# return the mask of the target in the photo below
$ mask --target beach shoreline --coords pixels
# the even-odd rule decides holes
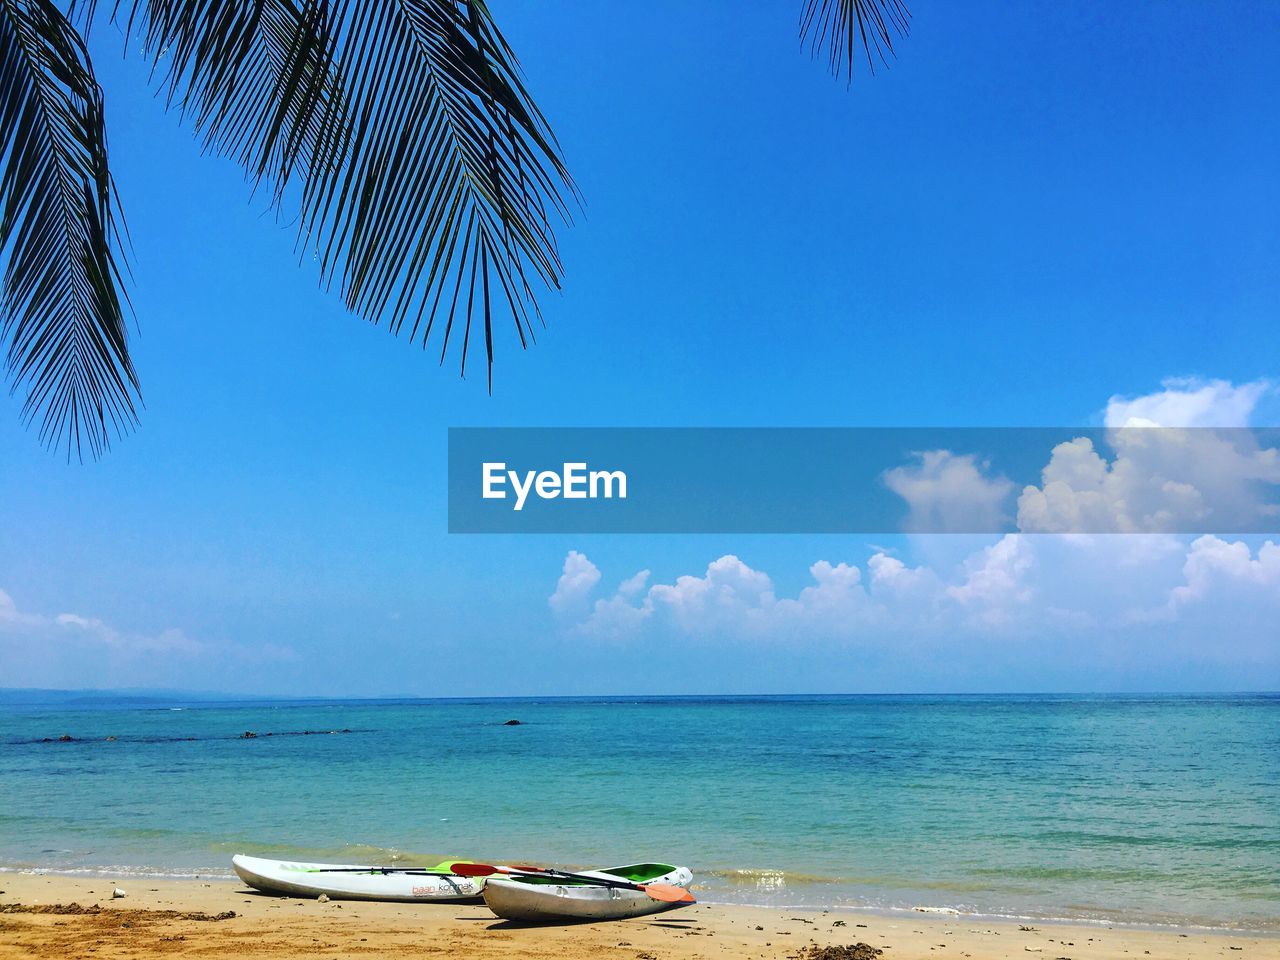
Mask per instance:
[[[695,870],[694,890],[700,904],[733,910],[757,910],[776,913],[870,916],[890,922],[921,917],[1016,926],[1061,926],[1099,930],[1116,929],[1194,935],[1206,934],[1280,940],[1280,916],[1274,926],[1233,925],[1222,923],[1196,923],[1190,918],[1159,920],[1133,916],[1106,916],[998,913],[925,904],[911,906],[848,902],[757,902],[741,899],[723,900],[724,889],[708,889],[705,874]],[[230,885],[254,896],[260,895],[242,882],[229,867],[153,868],[118,865],[111,867],[71,867],[23,865],[0,866],[0,891],[5,890],[5,877],[54,877],[85,881],[92,890],[94,882],[134,886],[175,885],[179,891],[186,885]],[[580,870],[593,868],[584,865],[561,864],[561,869]],[[437,855],[411,858],[425,862],[446,859]]]
[[[702,903],[674,911],[622,921],[535,927],[517,926],[496,919],[482,903],[416,904],[313,900],[262,896],[229,878],[161,879],[138,876],[80,876],[35,871],[0,874],[0,956],[135,958],[184,956],[277,958],[304,955],[332,957],[385,953],[395,956],[465,956],[486,960],[518,956],[582,960],[602,952],[638,960],[704,960],[717,957],[792,958],[803,948],[865,943],[884,951],[884,960],[951,955],[986,960],[1040,955],[1047,960],[1119,960],[1146,956],[1195,960],[1223,957],[1280,957],[1280,935],[1220,929],[1183,929],[1056,921],[1031,924],[965,915],[915,912],[890,915],[855,908],[803,909]],[[123,899],[111,897],[116,886],[126,891]]]
[[[1270,933],[1280,928],[1273,860],[1280,809],[1275,793],[1254,788],[1273,777],[1274,697],[912,696],[535,701],[465,703],[230,703],[207,709],[0,710],[0,774],[9,802],[0,813],[0,866],[49,869],[76,875],[228,874],[235,852],[300,862],[432,864],[455,854],[486,861],[593,866],[643,860],[682,863],[695,871],[702,900],[798,910],[836,906],[900,916],[914,908],[956,909],[973,919],[1125,924]],[[357,736],[264,735],[329,729],[363,731]],[[267,801],[250,784],[288,782]],[[656,797],[677,816],[654,816]],[[538,790],[509,790],[511,783],[538,784]]]

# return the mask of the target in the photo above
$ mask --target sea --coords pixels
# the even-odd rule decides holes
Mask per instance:
[[[532,862],[583,867],[653,861],[688,865],[703,901],[841,910],[956,912],[972,916],[1280,932],[1280,695],[821,696],[199,701],[184,697],[30,696],[0,700],[0,869],[174,877],[231,876],[230,857],[238,852],[298,860],[414,865],[455,857],[494,863]]]

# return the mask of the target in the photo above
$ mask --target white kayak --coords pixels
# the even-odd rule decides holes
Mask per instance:
[[[246,884],[266,893],[308,897],[326,895],[332,899],[396,901],[452,901],[478,898],[486,880],[449,874],[450,865],[461,861],[453,859],[436,866],[418,870],[390,867],[278,861],[237,854],[231,859],[235,871]]]
[[[485,902],[494,913],[505,919],[523,921],[589,920],[620,919],[653,913],[673,908],[682,904],[655,900],[642,891],[581,883],[571,880],[537,876],[503,876],[488,878],[483,891]],[[596,870],[579,871],[579,875],[614,881],[637,883],[658,883],[687,888],[694,878],[688,868],[664,864],[642,863]]]

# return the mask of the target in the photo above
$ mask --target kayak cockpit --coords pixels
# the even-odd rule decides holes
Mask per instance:
[[[598,873],[612,875],[633,883],[645,883],[674,872],[678,869],[675,865],[656,863],[642,863],[599,870]]]
[[[604,879],[612,877],[631,883],[649,883],[676,872],[679,868],[673,865],[656,863],[639,863],[635,864],[588,871],[587,875]],[[507,879],[522,883],[539,885],[575,886],[590,885],[583,881],[552,875],[540,875],[526,874],[509,876]]]

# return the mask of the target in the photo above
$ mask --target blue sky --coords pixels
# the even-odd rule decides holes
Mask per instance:
[[[1224,600],[1252,647],[1223,652],[1220,622],[1201,612],[1157,627],[1128,615],[1162,606],[1212,548],[1178,542],[1157,564],[1110,555],[1115,570],[1163,576],[1151,584],[1111,577],[1133,596],[1072,601],[1095,622],[1039,619],[906,621],[774,623],[786,644],[751,635],[740,621],[684,624],[651,616],[634,635],[595,636],[547,602],[571,550],[602,572],[590,605],[642,568],[668,586],[729,554],[768,576],[777,596],[799,597],[817,560],[862,565],[886,545],[910,567],[929,565],[954,595],[993,543],[822,537],[449,537],[445,532],[445,444],[448,425],[1034,425],[1098,423],[1110,397],[1195,393],[1199,386],[1161,387],[1167,377],[1200,377],[1240,388],[1279,376],[1280,214],[1279,11],[1273,4],[913,4],[913,28],[893,66],[846,88],[798,50],[795,3],[564,3],[500,0],[492,5],[560,139],[588,206],[562,240],[566,290],[542,300],[549,327],[533,351],[500,339],[493,397],[479,369],[465,381],[425,353],[347,315],[292,252],[292,232],[273,223],[230,162],[201,156],[187,129],[149,93],[141,60],[122,60],[112,31],[94,33],[95,63],[107,97],[113,163],[135,247],[136,358],[147,404],[141,429],[99,463],[67,467],[18,426],[18,399],[0,403],[0,515],[0,686],[167,685],[259,692],[460,694],[901,689],[1082,689],[1280,686],[1280,669],[1264,624],[1277,590],[1256,540],[1236,580],[1256,593]],[[1104,562],[1037,558],[1044,583],[1084,583]],[[1251,406],[1255,423],[1277,408],[1267,391]]]

